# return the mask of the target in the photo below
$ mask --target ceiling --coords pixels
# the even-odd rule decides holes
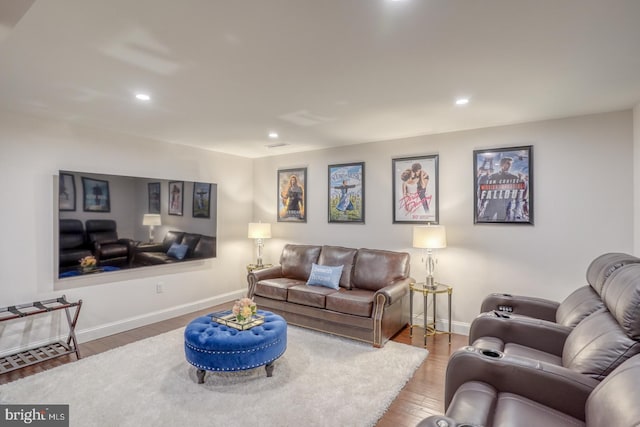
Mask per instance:
[[[254,158],[412,136],[627,109],[640,102],[640,0],[630,0],[142,0],[0,0],[0,108],[185,145]],[[133,98],[138,91],[150,94],[150,102]],[[458,97],[469,97],[466,107],[453,104]],[[267,137],[272,130],[280,134],[277,140]],[[288,144],[268,149],[269,144]]]

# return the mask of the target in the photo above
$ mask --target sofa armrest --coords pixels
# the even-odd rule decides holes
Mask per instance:
[[[539,298],[501,293],[494,293],[486,296],[481,305],[481,313],[495,310],[500,311],[528,316],[549,321],[556,321],[556,313],[559,306],[559,302]]]
[[[469,335],[469,344],[473,344],[477,340],[484,337],[496,337],[505,342],[518,344],[556,355],[561,357],[565,342],[572,328],[548,321],[494,311],[486,313],[481,313],[471,324]]]
[[[588,376],[560,366],[522,357],[511,356],[495,351],[487,351],[470,347],[465,347],[452,354],[447,365],[445,389],[445,408],[448,408],[456,391],[463,384],[470,381],[480,381],[490,385],[500,392],[514,393],[535,401],[582,420],[585,419],[585,402],[592,391],[600,382]]]
[[[276,265],[265,269],[255,270],[251,272],[247,275],[248,288],[247,297],[252,298],[254,294],[256,284],[261,280],[269,279],[278,278],[282,277],[282,269],[280,265]]]
[[[374,297],[374,301],[378,301],[377,295],[382,293],[385,297],[385,305],[387,306],[391,305],[400,300],[406,295],[409,289],[409,284],[415,281],[411,278],[404,278],[396,281],[389,285],[382,288],[377,291]]]

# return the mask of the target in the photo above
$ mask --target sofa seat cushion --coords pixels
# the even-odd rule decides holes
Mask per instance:
[[[539,403],[516,394],[508,393],[499,393],[492,426],[515,426],[524,425],[535,420],[534,424],[538,426],[552,427],[585,426],[584,422],[561,412]]]
[[[333,311],[365,317],[372,317],[373,301],[375,293],[371,291],[356,289],[348,290],[342,288],[338,291],[326,296],[326,309]]]
[[[76,249],[68,249],[60,252],[59,258],[59,262],[61,266],[75,265],[79,266],[79,262],[81,258],[92,255],[91,251],[87,249],[78,248]]]
[[[128,256],[128,249],[127,245],[123,244],[110,244],[104,245],[104,243],[101,247],[101,258],[108,259],[106,258],[124,257]]]
[[[137,254],[136,255],[136,261],[144,265],[157,265],[173,263],[179,261],[175,258],[169,257],[167,254],[158,252],[142,252]]]
[[[512,343],[507,343],[504,347],[504,353],[510,356],[524,357],[555,365],[558,366],[562,366],[562,358],[553,354],[538,350],[533,348]]]
[[[338,292],[334,289],[321,286],[310,286],[306,285],[299,285],[289,288],[287,300],[288,302],[298,304],[325,309],[326,305],[326,298],[328,295]]]
[[[267,298],[276,300],[287,301],[288,289],[294,286],[299,285],[306,286],[304,281],[294,279],[280,278],[275,278],[273,279],[267,279],[259,281],[256,285],[255,294]]]

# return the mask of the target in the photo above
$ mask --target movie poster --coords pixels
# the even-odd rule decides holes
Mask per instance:
[[[364,215],[364,162],[347,164],[331,165],[328,168],[328,184],[329,188],[328,213],[329,222],[364,223],[365,216]]]
[[[438,214],[439,210],[438,187],[438,155],[394,159],[392,160],[393,180],[393,223],[432,223],[437,224],[439,220]]]
[[[533,224],[533,205],[532,146],[517,147],[474,151],[475,190],[474,223],[510,223]]]
[[[306,194],[307,168],[298,168],[296,169],[278,170],[278,222],[306,222]]]

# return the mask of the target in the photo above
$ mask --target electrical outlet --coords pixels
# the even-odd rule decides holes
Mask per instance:
[[[164,283],[162,282],[158,282],[156,285],[156,293],[163,293],[164,288]]]

